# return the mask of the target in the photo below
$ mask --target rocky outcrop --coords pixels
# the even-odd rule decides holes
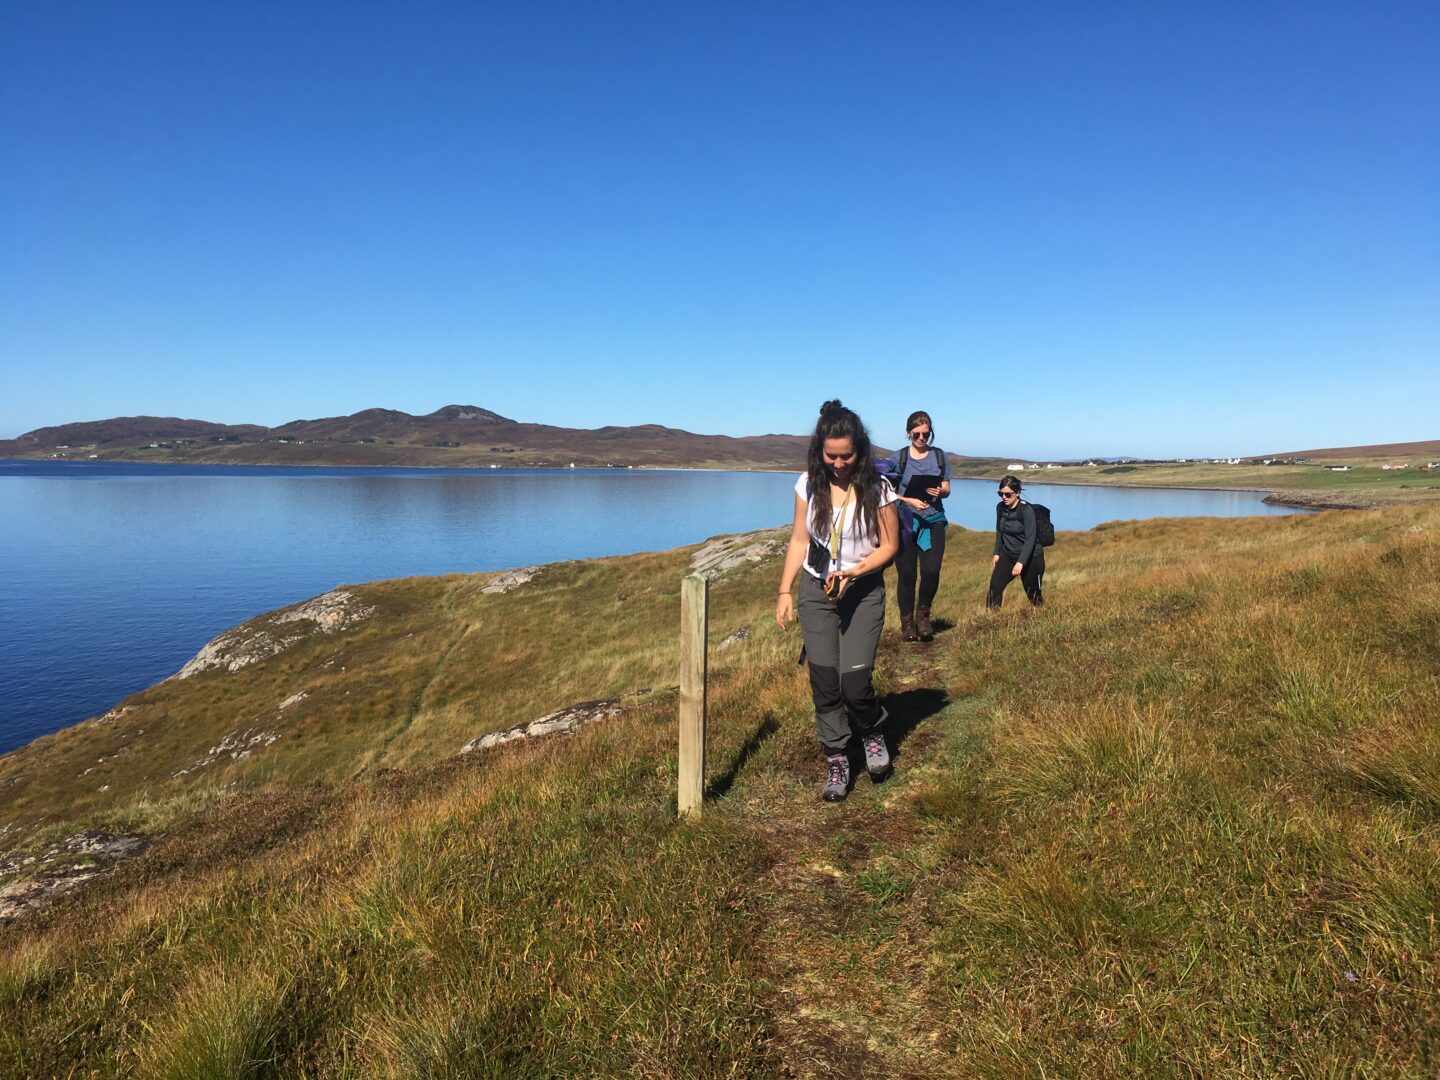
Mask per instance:
[[[511,570],[500,574],[485,585],[479,591],[483,594],[502,594],[508,592],[521,585],[528,583],[541,573],[543,568],[539,566],[529,566]]]
[[[113,834],[98,830],[85,830],[56,843],[35,856],[7,853],[0,857],[0,878],[16,878],[0,887],[0,925],[16,919],[42,906],[53,898],[112,871],[119,863],[143,853],[151,844],[150,838],[136,834]]]
[[[716,649],[725,649],[749,638],[751,634],[750,628],[746,627],[740,627],[717,644]]]
[[[531,722],[480,736],[461,747],[459,753],[463,755],[521,740],[547,736],[572,734],[585,726],[617,716],[639,701],[652,696],[656,692],[646,688],[634,691],[620,698],[582,702],[543,716]]]
[[[788,544],[789,532],[783,529],[762,531],[712,539],[700,547],[692,557],[691,571],[702,575],[712,582],[738,567],[763,561],[784,553]]]
[[[316,633],[332,634],[348,629],[373,615],[376,609],[360,602],[354,594],[346,590],[334,591],[226,631],[208,643],[173,677],[181,680],[216,667],[233,672],[275,655]]]
[[[171,778],[178,778],[224,760],[235,762],[243,761],[253,753],[271,745],[280,738],[279,732],[247,728],[242,730],[233,731],[224,736],[217,745],[210,748],[206,755],[190,765],[171,774]]]

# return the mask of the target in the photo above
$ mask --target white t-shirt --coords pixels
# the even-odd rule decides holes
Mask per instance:
[[[842,511],[839,507],[832,507],[832,523],[839,523],[842,512],[845,520],[840,526],[840,557],[838,563],[831,563],[830,573],[855,567],[876,549],[877,545],[857,522],[858,503],[852,498]],[[817,535],[814,526],[808,475],[800,474],[795,485],[795,495],[806,502],[806,521],[810,539],[829,550],[830,534]],[[879,477],[880,489],[879,508],[897,502],[897,496],[887,479]],[[807,561],[803,568],[814,577],[822,579],[825,575],[812,568]]]

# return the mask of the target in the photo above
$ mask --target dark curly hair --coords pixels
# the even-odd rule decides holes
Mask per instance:
[[[821,407],[818,421],[808,447],[807,472],[812,499],[812,530],[818,535],[827,535],[832,528],[833,514],[830,493],[830,476],[821,454],[826,439],[850,438],[855,455],[850,474],[857,507],[857,522],[873,543],[879,540],[878,520],[881,479],[874,467],[869,434],[860,417],[837,400],[826,401]]]

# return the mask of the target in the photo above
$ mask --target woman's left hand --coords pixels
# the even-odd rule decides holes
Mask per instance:
[[[1017,562],[1012,569],[1012,577],[1017,577],[1021,575],[1023,570],[1023,564]]]
[[[937,486],[926,489],[927,494],[932,497],[937,498],[941,497],[943,493],[942,487],[938,486]]]
[[[905,503],[913,509],[922,511],[927,509],[927,504],[921,499],[909,497],[903,497],[901,501]]]

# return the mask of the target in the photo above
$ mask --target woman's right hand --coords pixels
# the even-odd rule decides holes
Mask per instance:
[[[1000,557],[998,554],[992,555],[992,568],[998,564]]]
[[[925,501],[917,498],[906,497],[902,497],[902,501],[913,509],[923,511],[928,508]]]
[[[793,623],[795,619],[794,601],[790,592],[779,594],[776,607],[775,616],[777,623],[782,630],[786,629],[788,623]]]

